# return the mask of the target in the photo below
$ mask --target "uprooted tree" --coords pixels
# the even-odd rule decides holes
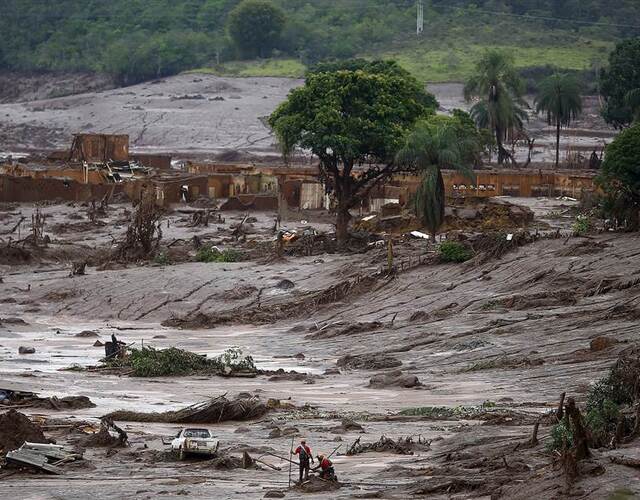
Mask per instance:
[[[406,134],[417,120],[433,114],[437,102],[414,78],[394,63],[377,61],[372,63],[360,62],[345,69],[315,72],[308,75],[304,86],[293,90],[286,101],[268,118],[281,146],[285,158],[297,147],[311,151],[319,160],[319,175],[329,193],[334,195],[337,207],[336,237],[340,248],[344,248],[348,238],[348,225],[351,218],[350,210],[358,206],[381,181],[405,167],[394,160],[396,153],[402,145]]]
[[[159,247],[162,237],[162,233],[159,222],[161,217],[161,212],[153,197],[147,194],[142,196],[132,220],[128,228],[124,238],[118,245],[115,256],[117,260],[128,262],[152,258]]]

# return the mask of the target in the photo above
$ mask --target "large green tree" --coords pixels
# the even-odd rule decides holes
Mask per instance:
[[[605,156],[598,182],[607,195],[605,206],[612,216],[616,218],[630,229],[637,230],[639,226],[638,212],[640,208],[640,123],[620,133],[606,149]]]
[[[632,111],[633,122],[640,122],[640,87],[631,90],[627,93],[625,97],[626,103]]]
[[[390,72],[369,73],[361,70],[344,71],[310,73],[302,87],[295,89],[268,119],[286,156],[297,147],[311,151],[319,160],[319,174],[329,192],[333,193],[337,204],[336,236],[340,247],[344,247],[348,237],[348,225],[351,218],[350,210],[356,207],[378,183],[403,168],[394,159],[406,135],[418,119],[434,113],[434,108],[424,105],[428,100],[423,86],[411,77],[402,77]]]
[[[512,57],[502,52],[496,51],[487,51],[476,64],[475,72],[465,85],[464,92],[465,98],[469,101],[475,101],[471,109],[471,114],[479,127],[490,130],[494,135],[498,156],[498,163],[501,165],[507,161],[513,161],[512,155],[505,149],[504,142],[512,137],[523,128],[523,122],[528,118],[525,110],[526,104],[522,97],[524,90],[524,84],[514,67]]]
[[[606,122],[617,128],[627,127],[633,121],[634,111],[627,98],[628,94],[635,89],[640,88],[640,37],[626,40],[618,44],[609,57],[609,67],[602,70],[600,77],[601,94],[604,98],[605,103],[602,114]]]
[[[564,126],[569,126],[572,121],[582,112],[582,100],[580,86],[576,79],[570,75],[557,73],[550,76],[541,82],[538,94],[535,101],[536,112],[546,114],[548,124],[556,126],[556,147],[555,166],[558,167],[559,163],[559,156],[561,129]]]
[[[468,174],[473,160],[482,148],[479,134],[468,130],[462,114],[454,117],[436,116],[418,122],[406,139],[403,148],[398,152],[396,161],[410,170],[415,170],[421,173],[422,177],[415,199],[416,213],[430,233],[434,242],[438,230],[444,221],[445,197],[442,169],[456,169]]]
[[[231,38],[244,56],[252,57],[256,56],[263,57],[268,56],[279,42],[285,23],[285,16],[283,11],[268,1],[260,0],[244,0],[230,12],[227,23],[227,28]]]

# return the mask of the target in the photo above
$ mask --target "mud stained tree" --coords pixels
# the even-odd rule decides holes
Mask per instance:
[[[308,75],[304,86],[293,90],[286,101],[278,107],[269,119],[286,159],[296,147],[311,151],[319,160],[319,176],[330,194],[334,195],[337,206],[336,235],[339,247],[344,248],[348,238],[348,227],[351,217],[350,210],[358,206],[375,186],[403,167],[395,161],[396,153],[403,144],[405,136],[419,118],[434,114],[434,100],[414,78],[393,64],[381,66],[380,72],[374,73],[360,69],[323,72]]]

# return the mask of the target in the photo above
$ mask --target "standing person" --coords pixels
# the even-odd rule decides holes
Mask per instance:
[[[306,446],[306,441],[303,439],[300,444],[293,453],[299,455],[299,463],[300,477],[299,482],[302,483],[303,479],[308,480],[309,476],[310,466],[310,461],[313,462],[314,461],[310,447]]]

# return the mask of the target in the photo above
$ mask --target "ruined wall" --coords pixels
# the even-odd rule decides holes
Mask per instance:
[[[311,210],[321,209],[325,207],[325,188],[320,182],[306,181],[301,183],[300,187],[299,206],[301,208]]]
[[[129,135],[84,134],[76,134],[71,147],[70,158],[75,161],[102,162],[109,160],[120,161],[129,161]]]
[[[130,155],[130,159],[138,163],[143,166],[160,170],[170,170],[172,157],[170,155],[162,154],[133,153],[132,153]]]
[[[6,165],[0,168],[0,174],[19,177],[29,177],[38,179],[51,178],[74,180],[81,183],[100,184],[104,183],[105,179],[99,170],[91,168],[87,170],[81,165],[57,166],[30,167],[25,165],[17,164],[12,165]]]
[[[108,193],[118,194],[125,191],[122,185],[107,185],[85,184],[72,180],[49,178],[41,178],[19,177],[0,175],[0,202],[36,202],[48,200],[81,201],[97,200],[102,198]]]
[[[465,196],[484,197],[501,196],[534,197],[567,195],[579,198],[581,191],[595,191],[594,181],[595,173],[589,172],[581,172],[517,171],[477,171],[472,179],[458,172],[450,171],[442,171],[446,194],[451,197]],[[404,175],[393,176],[391,183],[396,186],[403,186],[407,188],[409,197],[415,193],[420,182],[420,176]]]
[[[208,196],[211,198],[227,198],[231,195],[231,191],[233,183],[233,179],[231,175],[227,174],[212,174],[208,176]]]
[[[182,202],[182,187],[187,185],[187,202],[193,201],[202,196],[208,197],[208,178],[204,176],[200,177],[184,178],[166,181],[160,180],[151,180],[150,184],[156,192],[156,199],[160,205],[164,205]]]

